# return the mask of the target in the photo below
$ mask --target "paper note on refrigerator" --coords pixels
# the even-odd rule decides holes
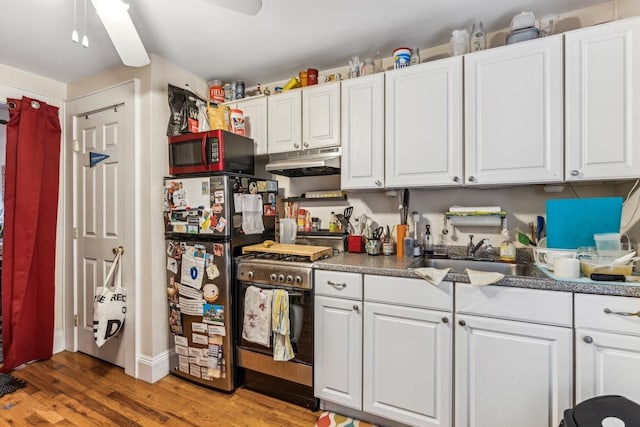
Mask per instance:
[[[205,259],[184,253],[182,256],[181,277],[181,283],[192,287],[198,289],[202,287],[205,268]]]

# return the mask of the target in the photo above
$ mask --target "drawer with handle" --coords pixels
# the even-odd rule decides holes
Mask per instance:
[[[576,328],[588,328],[607,331],[640,335],[640,298],[600,295],[575,294],[575,324]]]
[[[351,273],[320,270],[315,270],[315,294],[320,295],[333,296],[350,299],[362,300],[363,296],[363,281],[362,274],[358,273]]]

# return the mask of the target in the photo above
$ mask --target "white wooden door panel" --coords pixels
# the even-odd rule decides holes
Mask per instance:
[[[302,93],[303,100],[302,115],[303,149],[309,149],[334,146],[340,145],[340,83],[332,83],[330,84],[303,88]]]
[[[529,42],[478,52],[465,56],[465,174],[467,185],[561,181],[563,177],[563,66],[562,35]]]
[[[365,302],[363,388],[363,408],[366,412],[411,425],[422,426],[448,426],[451,420],[452,380],[452,333],[448,322],[450,313],[375,303]],[[447,317],[447,324],[442,320]]]
[[[564,410],[572,406],[572,329],[566,328],[468,316],[457,315],[456,332],[455,379],[456,386],[455,409],[456,427],[482,426],[503,427],[513,426],[514,420],[528,427],[558,427]]]
[[[314,361],[314,396],[351,408],[362,410],[362,301],[345,300],[331,297],[315,296],[314,339],[315,356]]]
[[[640,336],[635,336],[597,331],[588,329],[578,328],[576,332],[576,404],[592,397],[610,394],[622,395],[636,402],[640,402],[640,387],[638,383],[638,374],[640,370]]]
[[[640,149],[637,143],[640,133],[640,39],[640,19],[615,22],[566,33],[566,98],[565,103],[566,123],[566,180],[576,180],[634,178],[640,175]]]
[[[384,182],[384,74],[379,73],[374,75],[353,79],[342,82],[341,128],[342,132],[341,142],[342,148],[341,171],[341,189],[364,189],[383,188]]]
[[[385,182],[387,187],[415,187],[435,185],[457,185],[461,184],[462,166],[462,58],[456,57],[404,69],[387,72],[385,85],[386,99],[385,126]]]
[[[135,117],[136,82],[128,82],[100,92],[69,101],[66,107],[67,118],[72,127],[71,140],[67,142],[76,146],[73,162],[74,174],[73,226],[77,231],[77,237],[74,242],[74,267],[75,311],[78,317],[77,336],[77,350],[125,368],[130,375],[135,375],[135,278],[134,215],[134,191],[131,186],[134,181]],[[96,288],[103,285],[114,257],[113,248],[125,246],[125,253],[122,260],[124,286],[127,291],[127,315],[125,327],[121,333],[98,348],[93,339],[93,302]],[[89,162],[91,152],[109,156],[92,167]]]
[[[302,131],[301,130],[301,112],[302,104],[301,91],[294,90],[290,92],[268,97],[268,153],[272,154],[297,150],[301,148]]]

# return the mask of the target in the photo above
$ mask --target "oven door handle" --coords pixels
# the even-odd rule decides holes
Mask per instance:
[[[330,280],[328,280],[327,283],[328,284],[336,289],[340,290],[346,288],[348,284],[344,283],[337,283]]]

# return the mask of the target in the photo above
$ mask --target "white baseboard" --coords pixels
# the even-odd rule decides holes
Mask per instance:
[[[55,331],[54,333],[53,350],[53,354],[55,354],[61,352],[65,350],[65,334],[64,330],[59,330],[61,331]]]
[[[153,357],[145,355],[139,355],[137,362],[137,378],[153,384],[165,376],[169,375],[170,370],[169,361],[170,351],[166,351]]]

